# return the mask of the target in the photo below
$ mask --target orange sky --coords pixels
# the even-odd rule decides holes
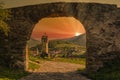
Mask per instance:
[[[85,31],[83,25],[76,19],[72,17],[57,17],[55,18],[44,18],[39,21],[35,26],[32,33],[31,38],[38,40],[40,40],[41,36],[45,33],[47,34],[49,39],[58,39],[69,38],[75,36],[76,33],[83,33],[81,34],[85,33]]]

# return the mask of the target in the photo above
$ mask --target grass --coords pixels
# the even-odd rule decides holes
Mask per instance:
[[[35,71],[33,70],[40,68],[40,65],[30,62],[29,63],[29,68],[27,69]]]
[[[40,62],[38,63],[45,61],[54,61],[65,62],[72,63],[85,65],[86,63],[86,59],[84,58],[63,58],[59,57],[51,59],[47,58],[43,59],[44,58],[30,56],[29,57],[30,60],[36,62]]]
[[[50,59],[46,57],[47,58],[42,58],[38,56],[34,57],[34,56],[29,55],[29,60],[34,61],[32,62],[40,63],[44,61],[51,61],[53,59]]]
[[[56,58],[52,60],[55,61],[66,62],[71,63],[80,64],[85,65],[86,61],[86,59],[84,58]]]
[[[47,58],[47,57],[43,59],[44,58],[36,57],[29,55],[29,59],[34,62],[39,63],[37,62],[41,63],[45,61],[50,61],[61,62],[65,62],[69,63],[80,64],[84,66],[80,68],[79,67],[78,71],[84,70],[85,69],[86,59],[85,58],[80,56],[81,57],[73,58],[75,57],[71,58],[70,57],[68,58],[64,58],[60,57],[52,58],[53,59]],[[34,70],[39,68],[39,66],[34,64],[28,63],[30,64],[29,68],[30,66],[30,69]]]
[[[21,78],[30,74],[30,73],[20,70],[14,70],[10,69],[0,66],[0,80],[17,80]]]
[[[40,67],[39,63],[43,61],[40,59],[38,58],[40,57],[34,57],[30,55],[29,56],[29,60],[33,62],[29,62],[28,65],[29,65],[28,69],[34,71],[36,69],[40,68]]]
[[[53,58],[46,58],[48,57],[44,58],[40,58],[39,56],[36,57],[29,55],[29,59],[34,62],[39,62],[40,63],[44,61],[54,61],[65,62],[72,63],[85,65],[86,64],[86,60],[85,57],[80,57],[84,54],[82,53],[78,55],[77,54],[77,58],[73,58],[75,57],[71,58],[73,57],[64,58],[59,55],[59,57]],[[62,55],[63,55],[63,54],[62,53]]]
[[[38,61],[40,59],[38,57],[34,57],[30,55],[29,56],[29,60],[33,61],[34,62]]]

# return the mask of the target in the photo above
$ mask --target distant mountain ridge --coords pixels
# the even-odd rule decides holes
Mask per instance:
[[[82,34],[82,35],[77,36],[67,39],[66,40],[73,43],[77,44],[81,46],[86,46],[86,34]]]
[[[34,47],[40,44],[41,42],[37,40],[31,38],[28,42],[28,46],[29,48]]]
[[[67,41],[81,46],[86,46],[86,34],[80,34],[82,35],[72,37],[72,38],[61,39],[51,40],[52,41],[57,41],[55,40],[60,41]]]
[[[67,41],[81,46],[86,46],[86,34],[82,34],[82,35],[71,37],[73,38],[61,39],[51,40],[49,41]],[[29,48],[34,47],[42,43],[41,42],[41,41],[36,40],[31,38],[28,42],[28,44]],[[64,43],[65,42],[63,42],[63,43]]]

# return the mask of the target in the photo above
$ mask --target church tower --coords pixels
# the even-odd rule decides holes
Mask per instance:
[[[41,38],[42,48],[41,53],[41,57],[45,58],[43,57],[47,56],[49,57],[48,50],[48,35],[47,37],[46,32]]]

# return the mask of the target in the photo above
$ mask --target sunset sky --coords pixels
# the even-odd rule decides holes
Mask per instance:
[[[32,33],[31,38],[38,40],[40,40],[41,36],[45,33],[48,35],[49,39],[59,39],[68,38],[79,35],[85,33],[85,30],[82,24],[76,19],[72,17],[58,17],[54,18],[44,18],[39,21],[35,26]]]

